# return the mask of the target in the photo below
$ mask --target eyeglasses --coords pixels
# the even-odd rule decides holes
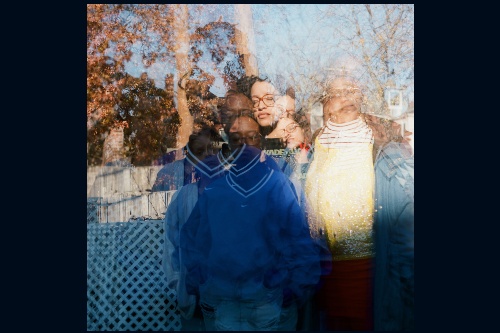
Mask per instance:
[[[349,95],[361,94],[361,90],[358,88],[349,88],[347,89],[332,89],[327,92],[327,96],[334,97],[345,97]]]
[[[232,145],[236,145],[245,143],[249,145],[252,145],[259,144],[261,140],[261,134],[257,133],[250,136],[245,137],[236,132],[232,132],[230,133],[229,134],[229,140]]]
[[[284,129],[280,129],[283,131],[283,136],[285,136],[288,131],[288,133],[292,133],[297,129],[295,128],[301,127],[296,123],[289,123]]]
[[[224,125],[231,121],[230,120],[231,117],[237,117],[244,116],[253,117],[253,110],[244,108],[242,109],[237,109],[239,108],[233,109],[229,109],[225,107],[220,108],[221,121]]]
[[[286,116],[290,115],[296,112],[295,111],[294,109],[286,109],[282,106],[280,105],[276,105],[278,106],[275,106],[278,111],[278,112],[280,115],[285,114],[286,111]]]
[[[261,98],[253,97],[252,99],[253,107],[258,107],[261,100],[266,106],[270,107],[274,106],[275,102],[274,95],[270,94],[266,94]]]

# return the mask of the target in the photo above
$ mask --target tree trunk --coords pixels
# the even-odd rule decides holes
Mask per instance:
[[[109,132],[104,141],[103,149],[103,153],[102,164],[104,166],[108,163],[120,161],[124,156],[124,133],[123,128],[112,128]]]
[[[236,28],[236,46],[238,54],[243,55],[243,65],[247,76],[254,75],[258,76],[258,70],[257,61],[255,55],[255,41],[254,36],[252,12],[250,4],[235,4],[235,13],[237,25]]]
[[[177,109],[181,120],[181,124],[179,128],[176,147],[180,148],[185,146],[193,129],[193,118],[189,110],[185,90],[179,87],[177,83],[185,74],[190,72],[191,68],[188,59],[189,44],[188,25],[188,8],[186,4],[174,4],[173,7],[174,27],[176,39],[175,52],[177,79],[174,83],[174,88],[176,92],[177,102]]]

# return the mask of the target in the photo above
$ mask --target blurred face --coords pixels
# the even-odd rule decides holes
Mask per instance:
[[[263,127],[270,126],[274,123],[275,116],[275,112],[274,105],[277,98],[277,92],[273,85],[268,82],[263,81],[261,82],[256,82],[252,85],[251,90],[251,95],[253,107],[254,116],[257,120],[258,124]]]
[[[294,114],[295,112],[295,100],[289,96],[285,95],[280,97],[276,99],[275,106],[275,115],[277,119],[290,116]]]
[[[260,149],[261,145],[261,136],[259,130],[259,126],[257,122],[253,119],[247,116],[243,116],[236,118],[229,131],[229,144],[232,151],[236,150],[245,144],[255,147]]]
[[[338,78],[331,83],[328,89],[326,98],[323,102],[323,106],[324,118],[328,117],[333,123],[345,123],[354,120],[359,116],[361,108],[362,96],[361,90],[359,88],[355,83],[345,78]]]
[[[224,104],[220,110],[221,123],[224,125],[228,123],[231,116],[234,116],[246,111],[251,113],[253,109],[251,100],[246,96],[244,94],[232,91],[229,91],[226,95]]]
[[[281,118],[278,122],[276,127],[266,138],[282,138],[285,143],[287,148],[295,148],[305,141],[304,131],[295,121],[289,118]]]
[[[212,143],[209,137],[205,136],[198,136],[193,141],[189,142],[189,149],[190,153],[186,156],[195,164],[199,164],[199,160],[203,160],[209,155],[213,155],[213,150]],[[193,158],[190,154],[191,154],[197,158],[197,160]]]

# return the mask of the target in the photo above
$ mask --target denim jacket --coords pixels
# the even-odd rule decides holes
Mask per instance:
[[[414,159],[408,144],[392,142],[386,145],[379,151],[375,163],[375,202],[376,208],[374,224],[375,247],[374,304],[374,320],[375,330],[397,331],[414,329]]]

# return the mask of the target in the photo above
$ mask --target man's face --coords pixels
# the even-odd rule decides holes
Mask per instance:
[[[341,123],[351,121],[356,119],[361,111],[362,93],[358,86],[351,80],[344,78],[336,78],[329,86],[326,99],[323,102],[323,108],[324,116],[329,118],[336,123]]]
[[[209,137],[201,135],[197,137],[191,142],[189,144],[190,153],[199,160],[194,159],[189,153],[188,157],[195,165],[198,164],[198,160],[202,161],[209,155],[213,155],[213,150],[212,143]]]
[[[242,116],[237,118],[231,127],[229,131],[229,144],[232,151],[246,144],[260,149],[261,145],[261,135],[259,131],[259,126],[257,122],[253,119],[247,116]]]
[[[250,99],[244,95],[244,94],[232,91],[229,91],[226,95],[224,104],[220,110],[220,120],[223,125],[227,124],[232,116],[236,116],[243,113],[248,112],[246,113],[251,114],[252,110],[252,104]]]

